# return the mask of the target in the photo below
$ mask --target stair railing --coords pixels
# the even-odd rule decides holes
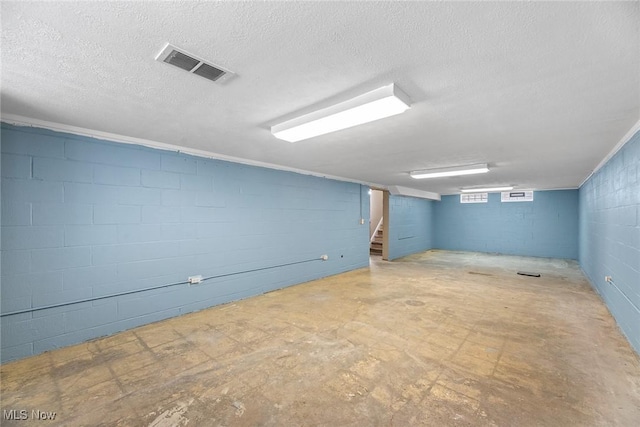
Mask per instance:
[[[374,240],[377,233],[382,226],[383,222],[383,217],[381,217],[371,237],[370,238],[370,242],[371,244]]]

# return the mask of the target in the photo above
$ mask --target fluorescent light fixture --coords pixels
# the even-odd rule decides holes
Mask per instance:
[[[284,122],[271,127],[271,131],[274,136],[289,142],[295,142],[344,129],[399,114],[410,108],[409,97],[392,83],[388,85],[363,94],[348,100]]]
[[[415,179],[435,178],[476,174],[489,172],[488,164],[475,164],[473,165],[461,166],[415,171],[410,172],[410,176]]]
[[[513,189],[515,187],[511,186],[506,186],[504,187],[482,188],[461,189],[461,192],[466,193],[488,192],[495,192],[508,191]]]

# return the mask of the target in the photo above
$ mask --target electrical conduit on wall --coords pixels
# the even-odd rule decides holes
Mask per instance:
[[[6,313],[0,313],[0,317],[15,315],[43,310],[96,301],[144,292],[182,285],[193,284],[199,284],[209,280],[249,273],[300,264],[316,261],[324,261],[328,260],[328,256],[324,255],[319,258],[305,260],[265,267],[248,270],[222,274],[206,277],[196,276],[195,281],[190,278],[186,281],[161,285],[107,295],[66,302],[38,307],[28,308]]]

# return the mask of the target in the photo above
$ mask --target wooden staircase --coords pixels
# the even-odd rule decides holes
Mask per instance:
[[[383,227],[381,223],[370,242],[370,255],[382,256],[383,250]]]

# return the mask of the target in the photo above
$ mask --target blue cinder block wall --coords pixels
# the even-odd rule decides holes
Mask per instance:
[[[424,199],[401,196],[389,195],[389,218],[383,220],[388,222],[387,231],[389,233],[388,244],[388,254],[389,260],[431,249],[433,246],[433,201]]]
[[[512,255],[574,259],[578,259],[578,190],[558,190],[556,191],[535,191],[533,202],[501,202],[499,193],[490,193],[488,203],[461,204],[459,195],[443,196],[441,202],[435,204],[435,247],[439,249],[468,251],[491,252]]]
[[[368,224],[369,200],[366,187],[356,184],[196,157],[165,151],[32,128],[2,125],[1,308],[2,313],[91,298],[185,281],[188,276],[226,276],[194,286],[182,285],[96,301],[1,317],[1,360],[6,361],[69,345],[173,316],[333,274],[368,266],[368,226],[359,224],[362,216]],[[325,253],[329,256],[328,262],[318,259]]]
[[[580,204],[580,221],[579,260],[582,269],[593,286],[601,296],[620,327],[636,351],[640,354],[640,132],[638,132],[599,170],[584,183],[579,190]],[[604,276],[612,276],[612,283],[605,282]]]

